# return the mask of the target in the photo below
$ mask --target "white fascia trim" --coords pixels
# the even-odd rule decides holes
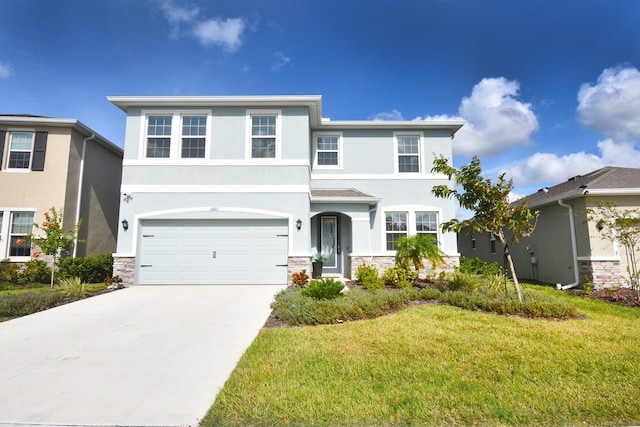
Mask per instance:
[[[311,188],[307,185],[125,185],[121,185],[121,193],[125,193],[129,194],[136,193],[309,193]]]
[[[112,253],[112,257],[125,258],[135,258],[136,256],[136,255],[132,253],[128,253],[122,252],[124,253]]]
[[[328,174],[311,173],[311,180],[444,180],[449,181],[445,174],[426,174],[408,173],[386,174]]]
[[[580,261],[621,261],[621,257],[617,256],[579,256],[576,258]]]
[[[181,159],[167,159],[149,158],[147,159],[127,159],[123,160],[123,166],[245,166],[249,167],[254,166],[263,166],[267,165],[274,166],[302,166],[309,167],[309,161],[305,159],[253,159],[249,160],[245,159]]]

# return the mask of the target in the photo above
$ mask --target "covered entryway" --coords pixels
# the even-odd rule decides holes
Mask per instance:
[[[188,285],[225,284],[287,284],[287,274],[288,224],[286,220],[276,219],[229,219],[201,220],[186,219],[182,220],[143,220],[140,224],[137,264],[137,283],[143,285],[178,284]]]

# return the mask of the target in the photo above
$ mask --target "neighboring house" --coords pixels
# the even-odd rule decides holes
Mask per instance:
[[[30,242],[19,243],[26,235],[36,231],[33,226],[34,222],[40,223],[44,218],[43,214],[52,207],[63,210],[63,227],[68,230],[74,227],[79,218],[83,220],[78,238],[87,242],[78,244],[74,250],[77,256],[114,252],[116,245],[118,212],[120,199],[119,192],[123,151],[119,148],[77,120],[24,115],[0,115],[0,258],[16,262],[26,262],[33,256]]]
[[[615,203],[621,209],[635,209],[640,207],[640,169],[632,168],[606,167],[584,175],[579,175],[552,187],[546,187],[527,197],[527,204],[531,209],[540,211],[540,216],[534,234],[509,247],[519,277],[555,284],[568,288],[590,281],[596,288],[609,287],[623,284],[627,269],[627,259],[624,247],[608,240],[596,222],[585,220],[585,209],[597,207],[599,201]],[[469,233],[462,231],[458,236],[458,247],[462,256],[478,258],[503,265],[503,253],[500,242],[495,240],[489,233]]]
[[[322,270],[325,275],[353,277],[359,264],[366,262],[382,268],[394,264],[394,241],[403,234],[432,233],[454,265],[458,260],[455,234],[441,234],[439,224],[455,216],[455,202],[435,198],[431,193],[432,186],[449,182],[444,175],[430,173],[434,155],[452,156],[452,137],[464,122],[458,121],[333,121],[322,119],[320,96],[243,96],[239,97],[108,97],[111,102],[127,113],[118,249],[114,257],[114,268],[127,284],[286,284],[294,272],[306,269],[310,274],[312,257],[319,252],[328,258]]]

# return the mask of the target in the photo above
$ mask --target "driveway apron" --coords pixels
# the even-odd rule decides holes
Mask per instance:
[[[137,286],[94,297],[0,324],[0,425],[123,426],[173,426],[198,425],[241,356],[254,339],[268,317],[273,295],[285,286],[253,285],[227,286]]]

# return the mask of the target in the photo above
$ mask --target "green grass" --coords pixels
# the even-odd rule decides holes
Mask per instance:
[[[577,306],[587,318],[561,321],[534,319],[483,313],[443,305],[421,305],[379,318],[326,326],[264,329],[240,361],[203,422],[202,426],[290,426],[491,425],[551,426],[560,425],[631,425],[640,423],[640,345],[640,311],[562,294],[562,298]],[[533,287],[544,293],[560,295],[553,290]]]

